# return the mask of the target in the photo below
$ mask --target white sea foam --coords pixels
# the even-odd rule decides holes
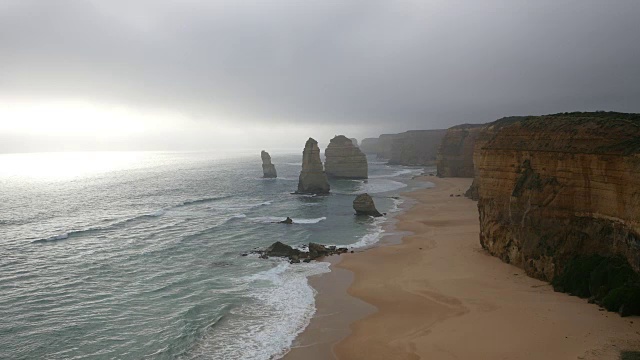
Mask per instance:
[[[266,217],[259,217],[251,218],[251,220],[260,223],[276,223],[285,220],[286,217],[278,217],[268,216]],[[313,218],[309,219],[301,218],[292,218],[294,224],[313,224],[318,223],[326,219],[326,217],[322,217],[318,218]]]
[[[161,216],[165,214],[165,210],[161,209],[147,214],[148,216],[157,217]]]
[[[47,238],[46,241],[54,241],[66,239],[70,236],[69,235],[68,233],[63,233]]]
[[[413,173],[416,169],[402,169],[390,174],[379,175],[375,175],[369,176],[370,179],[383,178],[390,178],[399,176]],[[422,171],[421,168],[420,171]]]
[[[372,179],[365,183],[363,183],[359,190],[354,193],[361,193],[365,192],[371,194],[387,192],[397,190],[402,188],[407,187],[407,184],[401,182],[388,179]]]
[[[219,359],[250,359],[263,360],[279,358],[288,352],[294,339],[307,327],[316,310],[315,305],[315,291],[308,283],[309,276],[330,272],[329,263],[316,262],[291,265],[285,261],[278,261],[278,265],[269,270],[246,277],[239,280],[242,285],[251,291],[249,296],[252,300],[231,311],[232,317],[218,327],[216,333],[224,335],[224,339],[218,337],[206,339],[198,351],[206,358]]]

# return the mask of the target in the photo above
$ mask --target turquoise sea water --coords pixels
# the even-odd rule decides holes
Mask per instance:
[[[208,153],[139,153],[80,153],[0,155],[0,357],[16,359],[145,359],[271,359],[284,354],[297,334],[303,330],[315,311],[313,289],[308,285],[307,276],[329,271],[327,263],[293,264],[277,259],[264,260],[240,254],[281,241],[295,246],[315,242],[328,245],[348,245],[353,248],[369,246],[379,240],[385,219],[355,218],[351,205],[356,193],[369,192],[382,212],[396,212],[401,201],[391,197],[416,185],[409,180],[424,169],[404,168],[371,161],[369,181],[332,181],[332,195],[319,197],[293,195],[301,165],[301,154],[271,154],[280,178],[262,180],[260,153],[249,156],[218,156]],[[295,225],[273,224],[287,216],[294,218]]]

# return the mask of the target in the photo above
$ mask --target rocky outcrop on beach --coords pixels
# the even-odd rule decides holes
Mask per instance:
[[[276,166],[271,163],[271,158],[268,152],[267,152],[263,150],[262,149],[261,154],[263,173],[263,177],[266,178],[277,178],[277,173],[275,167]]]
[[[570,262],[597,256],[607,259],[622,258],[635,273],[640,271],[640,156],[640,115],[602,112],[589,113],[568,113],[536,117],[519,117],[502,119],[487,125],[481,145],[476,142],[475,163],[481,233],[480,244],[491,254],[507,262],[522,268],[532,277],[551,281],[573,269],[579,274],[575,278],[590,279],[590,272],[580,273],[588,265],[570,266]],[[610,288],[590,291],[603,291],[609,295]],[[585,260],[589,264],[601,264],[591,260]]]
[[[306,143],[303,153],[302,164],[302,169],[299,178],[298,188],[296,193],[301,194],[329,194],[330,188],[326,174],[325,174],[322,162],[320,158],[320,150],[317,141],[312,138],[309,138]]]
[[[485,124],[464,124],[449,128],[446,133],[439,148],[437,158],[437,175],[441,177],[451,177],[474,178],[473,156],[476,140]]]
[[[392,165],[420,166],[429,165],[436,165],[438,150],[443,139],[448,130],[414,130],[396,135],[391,141],[391,149],[388,163]]]
[[[365,215],[369,216],[378,217],[383,216],[376,208],[374,202],[372,198],[369,194],[366,193],[358,195],[353,202],[353,207],[356,212],[356,215]]]
[[[302,248],[308,249],[308,251],[296,249],[288,245],[278,241],[273,244],[264,250],[255,251],[255,253],[259,254],[260,258],[267,259],[270,257],[274,257],[287,258],[292,263],[308,262],[312,260],[316,260],[327,256],[336,255],[348,252],[348,249],[343,247],[339,248],[335,246],[327,246],[315,243],[309,243],[308,246],[302,246]]]
[[[338,135],[331,140],[325,151],[325,172],[329,178],[346,179],[364,179],[368,178],[368,166],[366,156],[350,139],[342,135]]]

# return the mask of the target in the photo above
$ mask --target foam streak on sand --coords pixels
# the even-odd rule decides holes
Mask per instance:
[[[437,187],[416,191],[410,195],[417,203],[410,210],[398,217],[397,229],[414,233],[404,237],[402,244],[375,248],[364,252],[344,255],[344,260],[336,266],[353,271],[355,279],[349,290],[350,294],[375,306],[379,311],[351,324],[352,334],[334,346],[338,359],[577,359],[617,359],[621,349],[637,351],[639,347],[640,321],[631,321],[614,314],[602,312],[585,300],[554,292],[548,284],[528,277],[519,269],[488,255],[482,250],[478,241],[479,226],[476,204],[465,198],[448,196],[470,187],[471,179],[430,179]]]

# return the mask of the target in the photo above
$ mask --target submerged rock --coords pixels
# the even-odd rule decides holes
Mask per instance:
[[[351,140],[343,135],[338,135],[331,140],[325,152],[325,171],[327,175],[332,178],[353,179],[364,179],[368,178],[368,166],[366,156]]]
[[[296,193],[301,194],[329,194],[330,188],[326,174],[325,174],[322,162],[320,158],[320,150],[317,141],[311,138],[309,138],[306,143],[303,153],[302,168],[299,178],[298,188]]]
[[[353,202],[353,207],[357,215],[365,215],[377,217],[382,216],[382,215],[375,207],[374,201],[370,195],[366,193],[357,196]]]
[[[293,220],[289,217],[288,217],[284,220],[277,223],[284,224],[293,224]]]
[[[261,153],[263,173],[263,177],[266,178],[277,178],[277,173],[275,167],[276,166],[271,163],[271,158],[268,152],[262,150]]]

